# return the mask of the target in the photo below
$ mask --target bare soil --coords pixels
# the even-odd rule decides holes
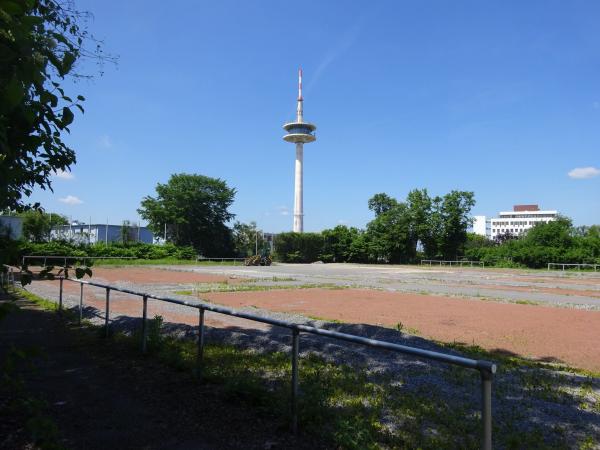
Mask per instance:
[[[243,278],[222,275],[204,274],[155,268],[131,267],[108,268],[100,267],[93,267],[93,279],[101,279],[111,283],[124,281],[125,282],[143,284],[162,283],[238,283],[248,281]]]
[[[307,289],[308,290],[203,294],[211,301],[234,307],[254,306],[276,311],[289,312],[352,323],[361,323],[394,327],[401,322],[405,329],[414,328],[423,336],[445,342],[458,342],[478,345],[489,350],[506,352],[541,360],[563,362],[569,365],[600,372],[600,346],[598,340],[600,333],[600,312],[529,305],[510,304],[434,296],[353,289],[339,290]]]

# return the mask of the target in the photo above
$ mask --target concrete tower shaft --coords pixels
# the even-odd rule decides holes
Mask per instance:
[[[309,143],[316,140],[314,133],[316,126],[310,123],[304,122],[303,115],[302,75],[302,69],[300,68],[298,74],[298,92],[296,121],[284,124],[283,128],[288,132],[283,138],[286,142],[296,143],[295,176],[294,214],[293,232],[303,232],[303,147],[304,143]]]
[[[303,143],[296,143],[295,175],[294,215],[293,230],[295,232],[303,232]]]

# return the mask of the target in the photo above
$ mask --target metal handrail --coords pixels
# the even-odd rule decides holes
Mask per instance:
[[[430,267],[434,263],[441,265],[449,264],[450,266],[454,265],[458,265],[462,267],[463,264],[469,264],[471,268],[475,264],[480,266],[485,267],[485,261],[456,260],[436,260],[424,259],[420,261],[422,265],[429,263]]]
[[[486,360],[478,360],[387,342],[295,323],[264,317],[225,307],[203,302],[195,303],[106,284],[91,281],[69,278],[59,277],[59,312],[63,307],[63,285],[65,280],[80,284],[79,321],[81,321],[83,306],[83,286],[87,285],[105,289],[106,295],[104,324],[106,336],[109,336],[110,298],[110,291],[116,291],[142,297],[143,302],[142,321],[142,352],[146,353],[147,343],[147,299],[152,299],[199,309],[198,341],[197,358],[198,374],[201,375],[205,340],[204,335],[204,312],[208,311],[290,329],[292,333],[292,392],[291,401],[292,427],[293,433],[297,432],[298,372],[299,356],[299,339],[300,333],[308,333],[363,345],[370,347],[394,351],[400,353],[480,371],[481,381],[482,409],[482,423],[483,433],[482,448],[488,450],[492,449],[492,420],[491,397],[493,375],[497,372],[497,364]]]
[[[63,260],[66,267],[67,263],[67,260],[81,260],[85,262],[86,260],[109,259],[137,259],[134,257],[106,257],[100,256],[96,257],[84,256],[72,256],[50,255],[27,255],[22,257],[22,265],[25,265],[25,259],[44,259],[44,265],[45,267],[48,259]]]
[[[546,270],[551,270],[551,266],[562,266],[562,271],[564,271],[566,266],[568,267],[577,266],[578,271],[581,267],[591,267],[595,270],[593,271],[596,272],[598,267],[600,267],[600,264],[582,263],[548,263],[548,269]]]
[[[225,257],[226,258],[214,257],[216,258],[198,256],[196,258],[196,262],[206,261],[211,262],[219,262],[223,263],[227,261],[232,261],[235,266],[238,261],[243,262],[248,258],[239,258],[233,257],[229,258]]]

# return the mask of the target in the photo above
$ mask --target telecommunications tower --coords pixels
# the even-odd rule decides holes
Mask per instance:
[[[310,123],[304,122],[303,117],[302,77],[302,70],[300,67],[299,72],[299,78],[296,121],[284,124],[283,127],[287,133],[283,138],[286,142],[296,143],[295,178],[294,215],[293,232],[303,232],[303,147],[304,143],[309,143],[316,140],[314,133],[316,126]]]

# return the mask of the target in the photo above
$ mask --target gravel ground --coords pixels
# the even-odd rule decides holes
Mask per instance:
[[[394,291],[477,297],[482,297],[499,301],[528,301],[546,303],[556,306],[575,307],[586,309],[600,309],[600,273],[588,272],[537,271],[467,268],[460,269],[400,266],[387,266],[347,264],[278,264],[268,267],[221,266],[163,266],[167,270],[244,277],[262,280],[266,284],[273,283],[273,277],[294,280],[283,283],[295,285],[327,283],[344,286],[373,288]]]
[[[496,436],[512,434],[541,435],[549,446],[575,448],[586,439],[600,443],[600,378],[557,369],[549,365],[545,368],[524,366],[517,369],[508,369],[501,367],[494,381],[493,394],[493,413]],[[386,382],[402,384],[409,392],[424,392],[469,411],[477,411],[479,407],[480,381],[477,373],[436,363],[315,336],[303,334],[301,338],[301,356],[314,353],[336,364],[346,364],[361,370],[366,370],[375,381],[385,376]],[[220,327],[207,327],[207,342],[223,342],[258,351],[290,351],[290,330],[261,325],[256,326],[251,322],[219,316]],[[459,354],[419,337],[376,326],[332,323],[312,319],[299,315],[280,313],[246,307],[247,312],[262,316],[315,326],[435,351]],[[261,270],[236,267],[219,268],[203,267],[201,271],[248,276],[260,274],[262,278],[291,277],[290,271],[276,265],[267,272]],[[166,332],[182,337],[194,338],[196,331],[192,326],[168,322],[165,326]],[[131,331],[139,326],[139,319],[125,316],[112,317],[112,326]],[[28,289],[45,298],[56,300],[56,287],[34,282]],[[344,273],[321,278],[312,275],[303,277],[295,271],[294,278],[301,278],[301,282],[344,282],[338,278]],[[165,284],[158,286],[149,285],[137,286],[139,290],[159,294],[174,288]],[[162,311],[189,315],[189,309],[178,305],[162,303]],[[85,313],[94,323],[104,323],[100,312],[88,308]],[[67,306],[76,306],[79,296],[66,295],[64,301]],[[192,301],[189,296],[179,296],[183,300]],[[588,283],[588,277],[582,277],[584,283]]]

